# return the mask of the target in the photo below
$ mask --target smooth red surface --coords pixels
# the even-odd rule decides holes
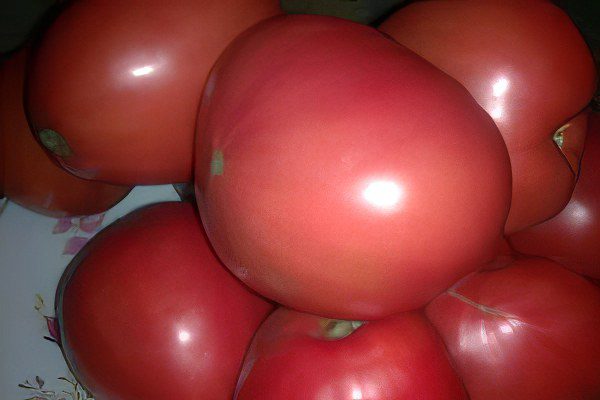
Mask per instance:
[[[207,233],[222,261],[241,279],[258,292],[292,308],[334,318],[373,319],[420,307],[460,278],[493,258],[502,232],[510,198],[510,167],[506,148],[492,120],[457,82],[372,28],[332,17],[298,16],[276,17],[259,25],[238,38],[223,55],[210,76],[199,116],[196,173],[197,198]]]
[[[553,141],[554,133],[585,107],[591,99],[596,87],[596,71],[590,51],[575,26],[564,12],[548,1],[495,0],[479,1],[464,0],[450,1],[434,1],[415,2],[393,14],[379,28],[425,58],[463,84],[478,102],[495,120],[506,142],[510,154],[513,171],[513,192],[511,208],[505,231],[509,234],[545,220],[559,213],[568,202],[576,181],[576,168],[582,149],[584,132],[569,129],[564,132],[567,158]]]
[[[0,153],[0,191],[12,201],[26,208],[51,217],[60,217],[96,214],[107,210],[120,200],[129,192],[130,188],[85,180],[74,176],[63,170],[53,162],[35,140],[28,126],[23,107],[23,91],[25,68],[29,50],[25,48],[3,63],[0,70]]]
[[[503,268],[513,263],[515,259],[518,255],[512,248],[506,238],[502,241],[495,258],[490,262],[484,265],[480,270],[492,270],[496,269]]]
[[[319,400],[324,399],[347,400],[401,400],[405,399],[440,400],[467,399],[463,386],[452,367],[441,339],[427,320],[419,313],[414,312],[396,315],[384,320],[369,322],[342,339],[333,340],[323,336],[323,329],[330,320],[281,308],[265,321],[257,333],[246,357],[238,386],[237,400]]]
[[[256,329],[272,309],[272,305],[252,293],[236,279],[218,262],[204,237],[201,224],[192,205],[185,203],[163,203],[139,210],[123,218],[103,231],[78,254],[63,277],[57,297],[57,308],[64,354],[80,382],[91,390],[97,400],[231,399],[245,352]]]
[[[74,1],[58,18],[44,35],[36,51],[29,78],[28,91],[29,118],[36,131],[51,129],[61,134],[71,148],[72,156],[56,158],[64,167],[80,177],[124,184],[153,184],[191,181],[193,141],[197,109],[205,80],[212,65],[229,42],[238,34],[258,21],[279,13],[279,2],[275,0],[136,0],[121,2],[98,0]]]
[[[600,280],[600,114],[591,114],[583,157],[581,164],[580,175],[570,202],[562,212],[553,218],[543,223],[517,233],[509,237],[510,242],[514,249],[522,253],[547,257],[579,273],[595,278]]]
[[[427,315],[442,337],[472,400],[590,400],[600,398],[600,339],[600,289],[584,278],[547,259],[537,258],[524,258],[503,269],[476,273],[433,301],[426,309]]]

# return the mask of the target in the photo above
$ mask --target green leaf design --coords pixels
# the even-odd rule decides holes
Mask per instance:
[[[45,306],[44,301],[41,295],[37,293],[35,295],[35,302],[34,309],[37,311],[39,311]]]
[[[36,388],[32,386],[25,384],[18,384],[18,387],[26,389],[33,389],[35,390]]]
[[[37,387],[26,379],[24,383],[18,384],[18,387],[31,391],[34,396],[24,400],[66,400],[70,398],[72,400],[94,400],[92,395],[74,379],[70,379],[66,377],[59,377],[58,380],[65,382],[69,386],[68,390],[62,390],[59,392],[52,390],[45,390],[41,388],[47,383],[40,377],[36,375],[35,380]]]

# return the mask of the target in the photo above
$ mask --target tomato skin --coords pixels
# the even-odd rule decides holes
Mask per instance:
[[[506,237],[501,243],[498,249],[496,257],[490,262],[483,266],[480,270],[491,270],[498,269],[506,267],[514,262],[516,258],[520,255],[515,252],[510,245]]]
[[[212,65],[226,45],[238,34],[260,20],[280,13],[277,0],[179,0],[172,2],[157,0],[136,0],[124,2],[109,2],[101,0],[87,0],[71,4],[49,28],[36,49],[28,80],[28,116],[35,131],[39,136],[45,128],[57,132],[66,142],[70,150],[55,157],[70,172],[84,178],[122,184],[159,184],[191,181],[193,146],[196,113],[204,82]]]
[[[25,68],[30,49],[24,48],[3,63],[0,72],[0,143],[0,180],[0,191],[13,202],[38,213],[55,218],[71,216],[91,215],[104,212],[126,196],[131,188],[84,180],[74,176],[63,170],[53,162],[35,140],[28,126],[23,107],[23,91]]]
[[[551,219],[540,224],[514,234],[509,237],[509,241],[514,249],[521,253],[547,257],[581,274],[600,279],[600,216],[600,115],[591,113],[589,128],[586,139],[585,148],[581,164],[580,175],[571,199],[563,211]]]
[[[576,181],[576,169],[582,150],[581,132],[564,131],[565,140],[574,140],[576,146],[570,150],[571,154],[566,158],[553,141],[554,133],[587,105],[591,99],[596,86],[596,71],[590,51],[573,23],[565,13],[548,1],[495,0],[476,2],[467,0],[447,1],[414,2],[397,12],[382,23],[380,29],[428,60],[463,84],[483,108],[493,117],[505,140],[510,154],[513,172],[513,192],[511,208],[506,227],[506,233],[510,234],[543,221],[559,213],[568,202]]]
[[[461,382],[452,367],[442,341],[431,325],[421,313],[413,312],[396,315],[383,320],[369,322],[345,337],[335,340],[323,337],[323,328],[330,320],[279,307],[263,324],[255,336],[245,360],[237,390],[236,400],[278,400],[282,399],[301,400],[333,399],[340,400],[368,399],[373,400],[434,399],[439,400],[468,399]]]
[[[57,310],[64,355],[77,377],[99,400],[168,399],[228,399],[232,397],[244,354],[256,329],[274,306],[252,293],[228,272],[215,257],[206,240],[193,205],[186,203],[163,203],[142,209],[130,214],[100,233],[76,257],[61,280],[57,296]]]
[[[458,283],[454,288],[435,299],[426,309],[426,314],[441,335],[472,400],[494,400],[498,399],[531,400],[554,399],[558,400],[583,399],[597,399],[600,394],[600,343],[597,332],[600,328],[600,289],[584,278],[547,259],[537,258],[520,258],[507,268],[478,272]],[[486,312],[478,308],[474,304],[488,307]]]
[[[492,120],[456,81],[370,27],[328,17],[295,15],[275,18],[262,23],[238,37],[218,61],[208,81],[199,119],[196,166],[196,190],[199,208],[208,235],[217,253],[229,269],[257,292],[297,310],[342,319],[374,319],[422,306],[451,284],[494,257],[507,214],[510,195],[510,168],[506,148]]]

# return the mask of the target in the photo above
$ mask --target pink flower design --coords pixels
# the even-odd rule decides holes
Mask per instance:
[[[93,233],[99,229],[104,219],[105,213],[101,213],[99,214],[82,217],[79,220],[79,228],[83,231],[87,233]]]
[[[78,236],[73,236],[67,241],[63,250],[63,255],[74,255],[78,253],[84,246],[88,242],[89,238]]]
[[[57,319],[53,317],[44,316],[47,326],[50,337],[60,346],[61,344],[60,332]]]
[[[67,232],[73,225],[70,217],[65,217],[58,219],[56,224],[53,229],[52,233],[55,234],[59,234]]]

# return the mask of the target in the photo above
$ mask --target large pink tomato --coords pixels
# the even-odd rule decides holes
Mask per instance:
[[[198,205],[210,239],[221,259],[236,275],[260,293],[292,308],[334,318],[373,319],[421,306],[457,280],[494,257],[508,211],[510,195],[510,163],[505,146],[494,123],[461,85],[415,54],[370,27],[326,16],[283,16],[266,21],[238,37],[219,60],[209,78],[199,117],[196,175]]]
[[[597,336],[600,329],[600,288],[578,275],[549,260],[540,258],[524,258],[503,269],[479,272],[467,278],[434,300],[427,308],[427,315],[441,335],[472,400],[591,400],[600,398],[600,341]]]
[[[581,163],[580,176],[570,201],[562,212],[550,220],[510,236],[509,240],[514,249],[522,253],[547,257],[552,259],[573,270],[600,280],[600,115],[592,114],[586,139],[584,154]]]
[[[193,141],[197,107],[208,72],[222,51],[235,36],[258,21],[279,13],[279,3],[275,0],[131,0],[125,1],[88,0],[72,2],[45,33],[34,55],[29,76],[27,103],[30,121],[38,138],[66,169],[80,177],[116,183],[135,184],[152,184],[190,181],[192,174]]]
[[[395,315],[384,320],[370,322],[363,325],[352,321],[331,320],[280,308],[265,321],[258,331],[245,359],[237,390],[236,400],[320,400],[324,399],[347,400],[456,400],[468,398],[460,380],[453,369],[441,339],[425,317],[416,312]]]
[[[381,25],[380,29],[425,58],[463,84],[497,124],[505,140],[510,154],[513,173],[513,191],[511,208],[506,227],[506,233],[512,233],[547,219],[561,211],[568,202],[575,184],[585,131],[575,129],[567,123],[588,104],[595,90],[596,71],[590,52],[574,24],[564,12],[548,1],[495,0],[483,1],[462,0],[450,1],[433,0],[413,3],[395,13]]]
[[[231,399],[246,350],[256,329],[272,308],[271,304],[252,293],[236,279],[219,263],[209,246],[193,206],[186,203],[163,203],[136,211],[107,228],[76,256],[63,276],[57,295],[57,314],[65,358],[78,379],[99,400]]]

